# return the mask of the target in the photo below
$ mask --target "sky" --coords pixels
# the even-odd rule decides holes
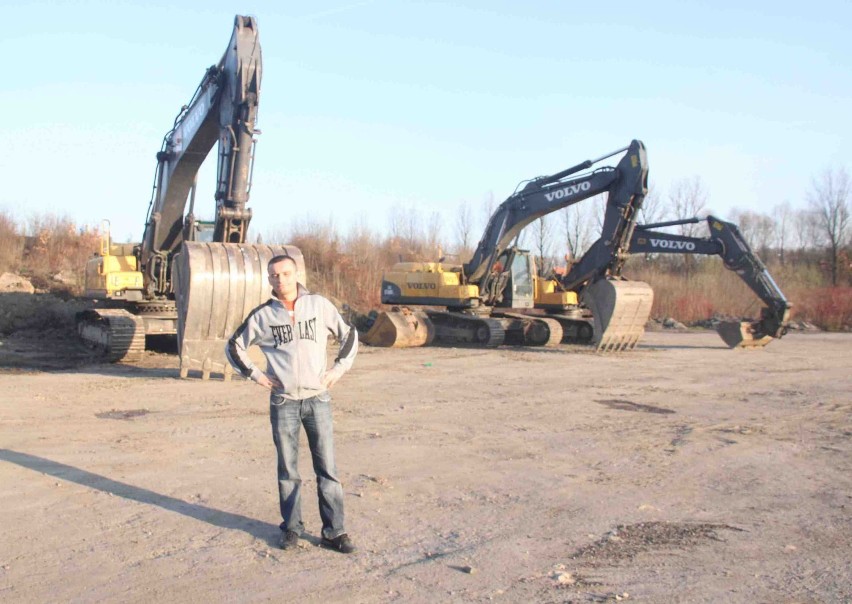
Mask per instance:
[[[0,97],[5,116],[0,122],[0,207],[22,221],[41,212],[67,216],[82,226],[110,220],[114,240],[139,240],[143,232],[159,148],[180,107],[188,102],[207,68],[219,61],[230,38],[235,14],[256,16],[263,53],[263,74],[252,198],[253,234],[285,232],[294,224],[331,222],[343,232],[359,224],[386,233],[390,215],[403,208],[425,218],[437,212],[450,239],[462,202],[479,209],[490,195],[499,204],[523,181],[599,157],[639,139],[647,146],[651,185],[664,197],[679,181],[699,177],[709,197],[706,209],[723,218],[738,209],[769,214],[781,202],[804,208],[812,179],[827,169],[851,166],[846,152],[852,139],[852,2],[680,2],[454,1],[362,0],[205,2],[0,0],[7,18],[0,44],[5,61]],[[214,214],[215,152],[199,174],[196,212],[209,219]],[[599,165],[616,165],[617,156]]]

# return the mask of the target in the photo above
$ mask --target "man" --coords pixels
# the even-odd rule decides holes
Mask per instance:
[[[319,295],[311,293],[297,281],[295,260],[288,255],[274,256],[268,263],[268,279],[273,291],[270,300],[254,309],[229,340],[225,351],[230,363],[245,376],[271,391],[270,410],[273,438],[277,452],[277,468],[281,516],[281,548],[287,550],[295,548],[304,529],[301,514],[301,481],[298,469],[299,434],[301,425],[305,427],[316,477],[320,516],[322,520],[322,545],[343,553],[350,553],[356,550],[344,527],[343,488],[338,478],[334,457],[331,399],[328,391],[352,365],[358,349],[357,331],[348,326],[330,301]],[[267,358],[268,367],[265,373],[253,365],[246,350],[256,343]],[[327,337],[333,335],[341,345],[332,368],[327,369]]]

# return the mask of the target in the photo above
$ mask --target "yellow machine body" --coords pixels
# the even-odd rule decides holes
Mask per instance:
[[[137,259],[133,252],[133,244],[111,244],[109,229],[105,224],[101,237],[101,244],[99,254],[87,261],[85,268],[84,294],[87,298],[118,300],[140,300],[143,287],[143,275],[138,269]]]
[[[536,276],[534,279],[534,307],[546,310],[563,310],[577,306],[579,302],[577,292],[560,290],[556,281],[552,279],[547,279]]]
[[[477,286],[462,283],[462,267],[457,265],[448,265],[437,262],[400,262],[383,275],[383,297],[388,296],[404,300],[404,304],[446,306],[468,306],[479,297],[479,290]]]

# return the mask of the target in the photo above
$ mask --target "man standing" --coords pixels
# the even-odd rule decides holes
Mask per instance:
[[[310,293],[297,279],[297,264],[291,256],[281,255],[272,258],[268,265],[268,279],[273,291],[270,300],[254,309],[229,340],[226,349],[228,361],[243,375],[271,391],[270,410],[273,438],[277,452],[277,468],[282,530],[280,546],[285,550],[295,548],[304,529],[301,514],[301,481],[298,469],[298,458],[300,426],[305,427],[316,477],[322,529],[322,545],[343,553],[351,553],[356,550],[344,528],[343,488],[338,478],[334,457],[331,399],[328,390],[351,367],[358,348],[357,331],[348,326],[332,303],[322,296]],[[267,358],[268,367],[265,373],[256,367],[249,358],[246,350],[256,343]],[[341,344],[332,368],[327,369],[327,339],[330,334]]]

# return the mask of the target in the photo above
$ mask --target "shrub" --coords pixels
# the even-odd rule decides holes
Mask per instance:
[[[852,287],[823,287],[825,288],[808,289],[797,292],[797,317],[810,321],[822,329],[833,331],[848,330],[852,329]]]
[[[3,209],[0,213],[0,274],[7,272],[17,272],[21,265],[24,242],[24,238],[20,233],[18,227],[11,214]]]

